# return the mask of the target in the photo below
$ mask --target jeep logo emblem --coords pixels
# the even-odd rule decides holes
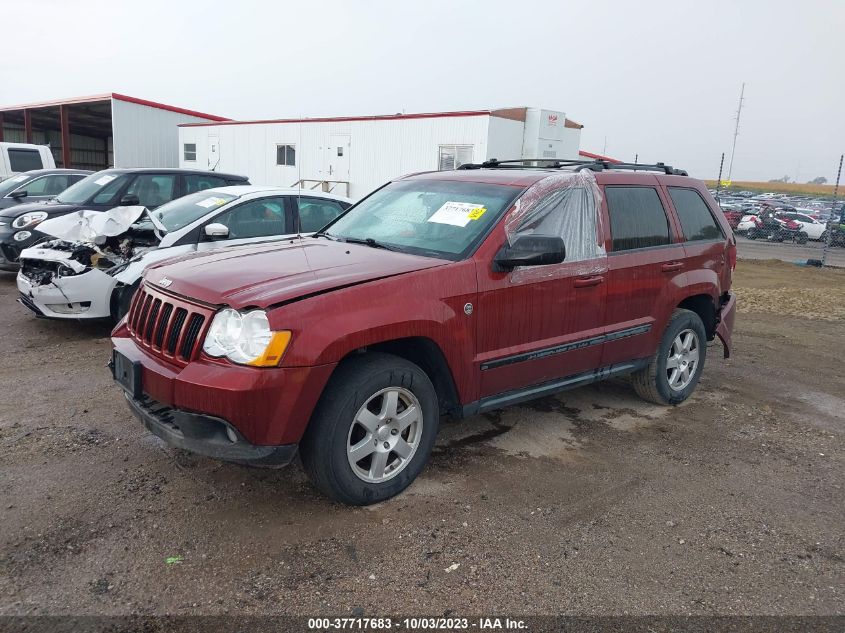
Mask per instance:
[[[169,278],[165,277],[162,277],[157,283],[161,286],[165,288],[169,287],[173,282]]]

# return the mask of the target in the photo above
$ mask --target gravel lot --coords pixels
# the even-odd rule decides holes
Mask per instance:
[[[845,272],[802,268],[786,264],[740,262],[735,284],[750,300],[738,318],[734,359],[722,360],[720,347],[711,347],[704,378],[693,400],[676,409],[641,403],[623,381],[598,385],[443,427],[434,459],[416,484],[398,498],[368,509],[349,509],[329,502],[314,492],[297,466],[271,472],[224,464],[166,448],[131,417],[105,366],[109,355],[108,326],[37,321],[17,303],[13,275],[0,273],[0,347],[2,351],[0,415],[0,614],[433,614],[842,614],[845,505],[843,459],[845,316],[815,302],[845,287]]]

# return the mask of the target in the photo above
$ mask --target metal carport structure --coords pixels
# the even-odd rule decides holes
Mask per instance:
[[[227,121],[227,118],[115,93],[0,107],[0,141],[22,142],[49,145],[57,166],[97,170],[109,167],[177,167],[179,163],[177,126],[182,123],[213,122]]]

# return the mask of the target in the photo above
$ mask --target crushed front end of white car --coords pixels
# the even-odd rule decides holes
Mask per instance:
[[[148,228],[135,224],[145,212],[145,207],[120,207],[106,212],[82,211],[43,222],[38,230],[56,238],[22,251],[20,258],[21,265],[17,278],[21,303],[41,317],[76,319],[109,318],[115,316],[113,300],[115,287],[120,283],[114,275],[124,268],[131,259],[158,245],[160,237],[153,224],[147,224]]]

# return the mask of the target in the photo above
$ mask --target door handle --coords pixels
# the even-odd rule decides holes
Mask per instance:
[[[579,288],[595,286],[600,284],[604,281],[604,277],[599,275],[575,278],[574,282],[574,287]]]
[[[684,265],[682,262],[676,262],[666,263],[661,266],[662,272],[674,272],[682,269]]]

